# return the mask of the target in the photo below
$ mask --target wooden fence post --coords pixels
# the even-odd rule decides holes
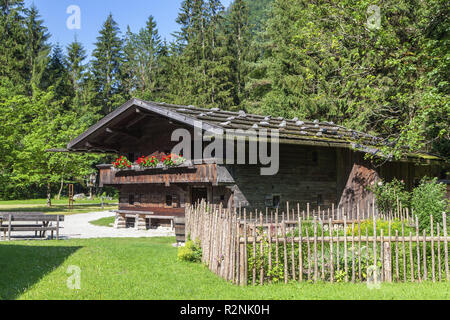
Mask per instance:
[[[447,229],[446,214],[447,213],[443,212],[443,227],[444,245],[445,264],[446,278],[447,279],[445,280],[450,281],[449,267],[448,260],[448,248]]]
[[[11,239],[11,232],[12,224],[11,219],[12,221],[12,216],[10,213],[8,216],[8,241],[12,240]]]
[[[391,255],[391,250],[389,242],[384,242],[383,247],[384,245],[384,259],[383,263],[384,267],[384,281],[391,282],[392,282],[392,274]]]

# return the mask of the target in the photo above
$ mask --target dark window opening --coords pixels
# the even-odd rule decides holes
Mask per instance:
[[[130,205],[134,205],[135,200],[134,195],[130,194],[128,198],[128,201]]]
[[[171,207],[173,203],[173,196],[171,195],[166,195],[166,206],[167,206]]]
[[[314,151],[313,150],[312,155],[311,159],[313,164],[316,165],[318,164],[318,153],[317,151]]]
[[[273,203],[273,208],[279,208],[280,202],[281,198],[280,200],[280,195],[273,195],[273,199],[272,197]]]
[[[221,201],[224,201],[225,199],[225,195],[221,195],[220,198]]]
[[[318,194],[317,197],[317,206],[319,206],[323,204],[323,198],[321,194]]]

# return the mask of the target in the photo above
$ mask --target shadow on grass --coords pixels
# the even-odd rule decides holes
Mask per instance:
[[[82,247],[72,246],[74,247],[64,246],[33,246],[0,244],[0,268],[2,275],[0,278],[0,300],[12,300],[18,297],[30,287],[39,281],[46,275],[58,267],[70,256]]]
[[[59,212],[70,213],[75,212],[78,210],[87,210],[98,211],[105,210],[114,204],[104,204],[104,209],[101,208],[101,204],[76,204],[73,209],[69,209],[68,205],[54,205],[50,207],[44,206],[31,206],[33,207],[26,206],[22,207],[16,206],[13,208],[0,208],[0,212],[6,213],[9,212],[35,212],[52,213]]]

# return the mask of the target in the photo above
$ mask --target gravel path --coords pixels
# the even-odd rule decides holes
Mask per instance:
[[[176,234],[170,228],[162,227],[155,229],[143,231],[136,230],[132,228],[122,229],[117,229],[110,227],[95,226],[89,223],[89,221],[96,220],[107,217],[115,216],[114,212],[106,211],[108,212],[96,212],[84,214],[78,214],[65,216],[65,220],[63,223],[63,227],[60,232],[61,238],[71,239],[74,238],[118,238],[125,237],[129,238],[148,237],[154,237],[173,236]]]

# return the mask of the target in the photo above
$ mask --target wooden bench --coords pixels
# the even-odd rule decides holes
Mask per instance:
[[[59,239],[60,222],[65,220],[63,215],[49,215],[39,212],[10,212],[6,213],[0,213],[0,235],[3,230],[4,238],[5,240],[8,233],[8,240],[10,240],[12,232],[34,231],[36,237],[39,232],[39,237],[44,237],[47,231],[51,231],[51,239],[53,239],[54,231],[56,234],[56,239]],[[26,224],[28,223],[35,222],[35,224]],[[54,221],[56,225],[52,225]],[[23,222],[18,224],[17,222]]]

